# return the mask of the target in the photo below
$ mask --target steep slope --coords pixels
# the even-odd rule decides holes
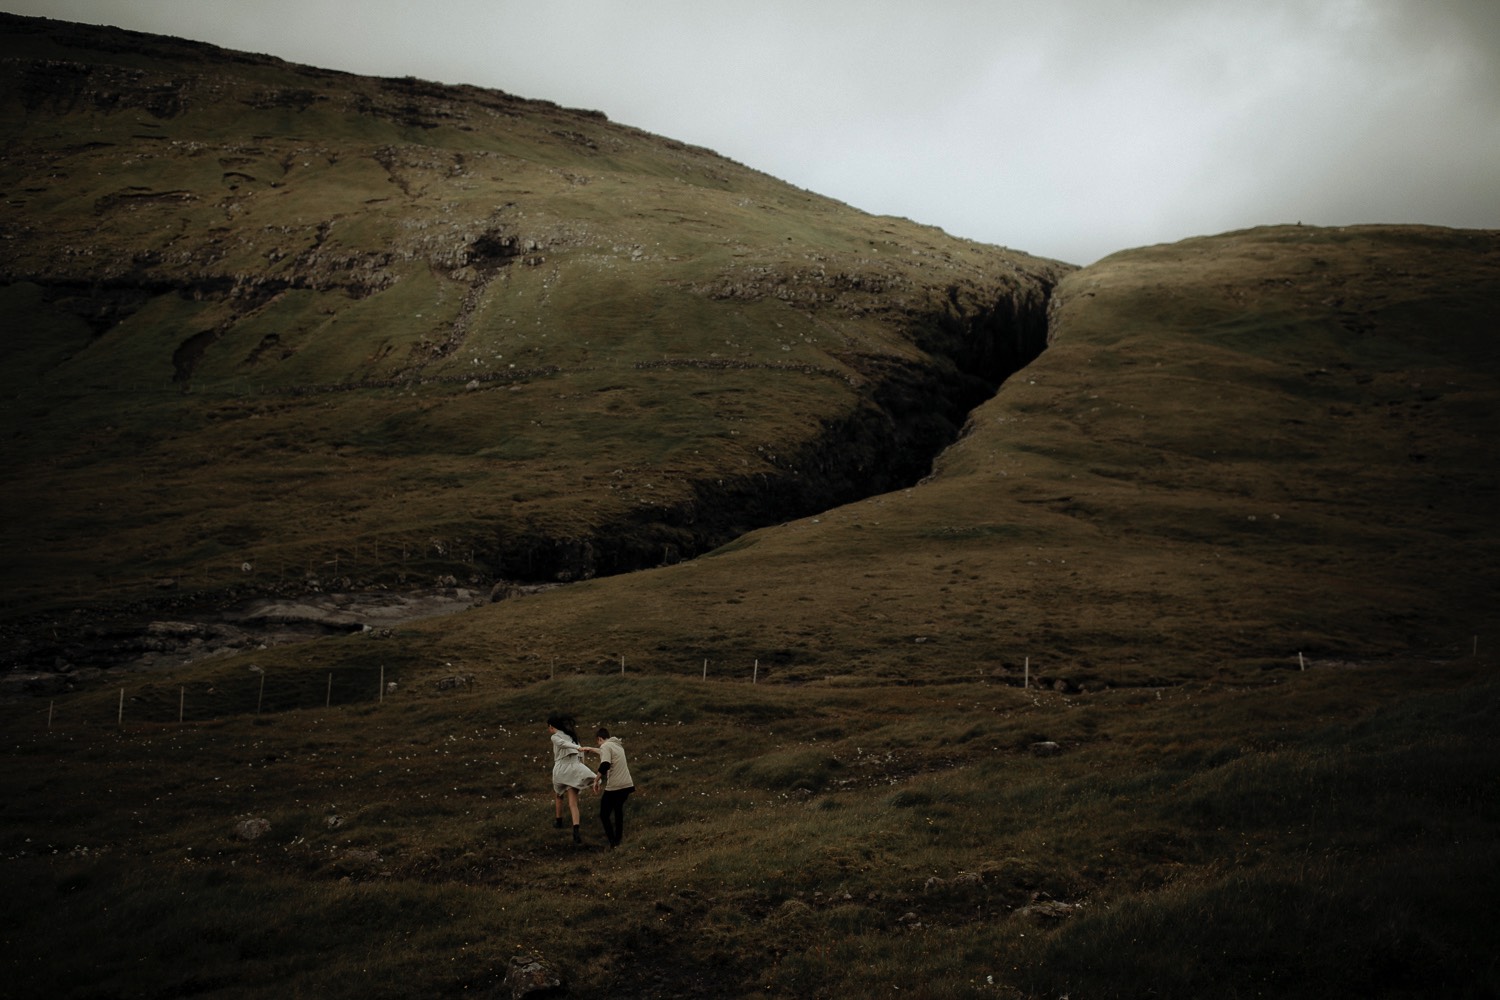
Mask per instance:
[[[806,681],[847,674],[909,679],[1025,675],[1074,688],[1186,678],[1243,666],[1297,668],[1299,660],[1457,655],[1494,630],[1499,556],[1495,527],[1500,370],[1492,321],[1500,293],[1500,235],[1396,226],[1327,230],[1285,226],[1120,253],[1066,278],[1056,292],[1048,351],[975,412],[963,436],[921,485],[753,534],[691,565],[580,587],[444,623],[412,640],[510,677],[536,676],[538,662],[595,671],[626,655],[641,668],[695,673],[703,660],[761,665],[761,676]]]
[[[608,122],[602,115],[467,87],[353,77],[180,41],[16,17],[0,17],[0,129],[8,148],[0,173],[0,304],[6,315],[3,538],[11,610],[174,594],[459,582],[482,591],[497,582],[570,580],[671,562],[712,548],[744,531],[916,480],[976,403],[1044,346],[1046,295],[1068,266],[958,240],[905,220],[871,217],[695,148]]]

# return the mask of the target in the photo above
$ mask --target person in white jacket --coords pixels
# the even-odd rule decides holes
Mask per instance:
[[[600,804],[600,818],[611,848],[618,847],[623,839],[625,801],[634,789],[622,741],[617,737],[611,737],[606,727],[600,727],[596,732],[597,749],[583,748],[585,752],[596,753],[600,758],[599,772],[594,787],[602,792]]]
[[[555,800],[555,827],[563,827],[563,800],[567,799],[572,822],[574,844],[581,843],[578,795],[580,791],[591,786],[595,780],[594,772],[583,762],[581,755],[584,749],[578,745],[576,727],[572,716],[555,713],[548,716],[547,725],[552,745],[554,763],[552,777]]]

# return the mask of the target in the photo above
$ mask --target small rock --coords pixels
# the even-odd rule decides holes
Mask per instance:
[[[235,834],[242,839],[252,841],[264,836],[270,829],[270,822],[263,818],[243,818],[235,825]]]
[[[812,912],[811,907],[799,900],[785,900],[771,916],[771,920],[776,923],[799,922],[807,918]]]
[[[1079,908],[1077,905],[1054,900],[1047,900],[1032,903],[1015,911],[1016,915],[1043,922],[1063,919],[1071,915]]]
[[[520,1000],[555,995],[562,988],[562,979],[555,969],[536,954],[511,957],[503,985],[513,1000]]]

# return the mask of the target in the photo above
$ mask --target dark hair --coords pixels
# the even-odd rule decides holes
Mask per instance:
[[[576,743],[577,739],[576,725],[573,716],[555,712],[548,716],[547,721],[548,725],[565,733]]]
[[[599,727],[596,731],[596,737],[603,739],[609,738],[609,733],[606,727]]]

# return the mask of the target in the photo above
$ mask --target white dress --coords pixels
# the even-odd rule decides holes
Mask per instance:
[[[554,762],[552,779],[554,790],[557,795],[563,795],[569,787],[581,791],[590,787],[595,777],[594,772],[583,763],[579,746],[564,732],[556,731],[551,734]]]

